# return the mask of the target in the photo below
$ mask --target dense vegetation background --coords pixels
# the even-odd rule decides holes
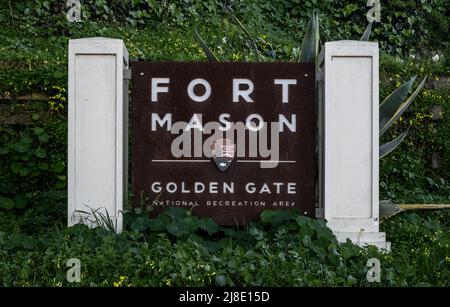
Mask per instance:
[[[213,238],[203,239],[212,229],[199,220],[194,222],[179,212],[174,215],[190,223],[181,233],[164,232],[136,212],[134,225],[130,217],[129,232],[117,237],[108,232],[80,227],[64,230],[66,209],[67,111],[67,48],[69,39],[91,36],[104,36],[124,39],[132,59],[175,60],[207,60],[194,37],[195,27],[217,55],[227,61],[254,61],[256,56],[246,36],[225,12],[230,9],[244,23],[254,38],[265,61],[297,61],[306,25],[312,8],[319,9],[321,20],[321,41],[359,38],[366,27],[367,1],[313,0],[307,1],[293,0],[273,1],[241,0],[215,1],[185,0],[171,1],[141,0],[109,1],[103,0],[81,1],[82,23],[68,23],[66,17],[66,1],[2,1],[0,7],[0,285],[61,285],[65,283],[65,262],[68,257],[81,256],[90,273],[85,275],[85,285],[141,284],[152,285],[216,284],[257,285],[365,285],[365,262],[370,255],[377,254],[388,267],[383,283],[389,285],[430,284],[448,285],[450,265],[448,212],[425,214],[408,214],[395,218],[384,227],[394,247],[393,254],[385,256],[349,245],[339,248],[318,221],[308,221],[308,227],[295,216],[284,217],[294,226],[284,228],[271,219],[235,234],[223,229],[215,229]],[[371,40],[379,41],[381,50],[381,98],[414,75],[429,77],[425,88],[404,115],[384,137],[389,140],[410,126],[409,134],[401,146],[380,162],[380,198],[388,198],[398,203],[450,203],[450,85],[449,0],[411,1],[381,1],[381,23],[375,23]],[[153,280],[144,274],[131,276],[139,265],[153,270]],[[188,267],[179,275],[176,260]],[[111,277],[104,261],[116,268]],[[230,255],[239,255],[241,263],[230,260]],[[131,257],[130,263],[122,263],[124,253]],[[180,236],[189,240],[177,241]],[[268,229],[274,222],[276,227]]]

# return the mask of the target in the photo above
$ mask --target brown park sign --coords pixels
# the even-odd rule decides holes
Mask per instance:
[[[315,187],[316,171],[315,148],[316,144],[315,85],[314,65],[295,63],[253,63],[161,62],[139,61],[132,64],[132,130],[133,152],[132,177],[136,205],[142,198],[146,199],[159,210],[168,206],[193,209],[194,215],[211,217],[221,225],[241,224],[258,218],[261,211],[269,209],[300,209],[303,214],[310,216],[315,215]]]

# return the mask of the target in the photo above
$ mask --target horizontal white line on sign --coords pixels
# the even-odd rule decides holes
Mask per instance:
[[[239,160],[236,162],[247,163],[264,163],[296,163],[296,161],[290,161],[286,160],[282,161],[270,160]]]
[[[164,163],[170,163],[175,162],[173,163],[183,162],[200,163],[211,162],[211,160],[190,160],[179,159],[175,160],[151,160],[151,162]],[[296,163],[296,161],[290,161],[262,160],[237,160],[237,162],[244,163]]]
[[[179,159],[175,160],[151,160],[151,162],[163,162],[161,163],[170,162],[168,163],[177,162],[195,162],[193,163],[198,162],[211,162],[211,160],[188,160]]]

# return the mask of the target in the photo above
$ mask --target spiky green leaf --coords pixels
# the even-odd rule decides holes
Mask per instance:
[[[393,140],[380,146],[379,151],[379,159],[383,158],[385,156],[394,150],[403,140],[406,136],[408,132],[409,131],[406,131],[399,136]]]
[[[424,78],[412,95],[401,104],[395,113],[388,121],[384,126],[380,128],[380,136],[384,134],[392,125],[403,113],[409,106],[414,100],[422,89],[425,84],[427,77],[424,77]]]
[[[398,204],[394,204],[391,200],[380,200],[379,203],[379,216],[380,222],[383,222],[388,219],[399,213],[405,211]]]
[[[229,13],[232,18],[238,25],[241,29],[246,35],[250,40],[251,42],[257,58],[258,63],[261,59],[260,58],[260,54],[255,41],[251,35],[245,27],[233,13],[229,12]]]
[[[369,41],[372,29],[373,23],[374,22],[369,22],[365,30],[365,31],[360,39],[360,41]]]
[[[216,56],[209,48],[204,41],[198,32],[196,28],[194,31],[199,44],[202,48],[209,61],[214,62],[219,62],[219,60]]]
[[[391,93],[381,104],[379,108],[379,128],[381,132],[389,121],[394,115],[410,91],[413,84],[416,78],[416,75],[408,81],[403,84]]]
[[[313,11],[306,30],[303,40],[301,48],[301,52],[299,60],[300,63],[315,63],[319,50],[319,43],[320,39],[319,32],[319,19],[317,11]]]

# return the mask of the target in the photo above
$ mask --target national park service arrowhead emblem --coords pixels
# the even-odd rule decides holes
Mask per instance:
[[[219,170],[223,172],[227,170],[231,164],[234,158],[236,149],[236,145],[232,143],[232,141],[228,139],[218,139],[213,143],[212,148],[212,158]]]

